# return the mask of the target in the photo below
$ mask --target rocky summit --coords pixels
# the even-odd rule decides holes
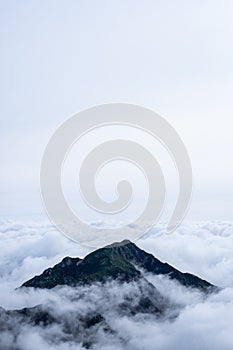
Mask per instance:
[[[195,288],[203,292],[208,292],[217,288],[210,283],[190,273],[180,271],[167,263],[162,262],[150,254],[139,248],[133,243],[129,241],[123,241],[97,250],[87,255],[84,259],[67,257],[53,267],[45,270],[41,275],[34,277],[23,284],[22,287],[46,288],[50,289],[60,285],[64,285],[73,286],[90,284],[94,282],[105,282],[112,279],[124,282],[128,282],[137,280],[143,277],[143,271],[155,275],[163,275],[178,282],[185,287]]]

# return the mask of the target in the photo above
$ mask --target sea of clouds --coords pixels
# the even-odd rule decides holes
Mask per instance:
[[[81,315],[99,313],[103,314],[112,331],[108,333],[104,332],[102,327],[95,327],[89,332],[88,337],[93,336],[94,342],[93,349],[116,350],[143,350],[177,350],[203,350],[233,350],[233,342],[233,222],[212,222],[184,223],[172,234],[165,234],[165,227],[160,225],[153,229],[145,236],[136,242],[139,247],[151,253],[159,259],[172,265],[184,272],[191,272],[222,288],[220,292],[204,298],[199,292],[184,288],[175,282],[163,277],[148,275],[144,276],[155,285],[159,292],[174,304],[180,307],[179,315],[175,319],[150,317],[148,315],[128,316],[116,313],[117,304],[127,293],[137,298],[137,286],[130,284],[119,285],[116,281],[109,285],[96,285],[77,289],[64,287],[51,290],[16,290],[22,283],[35,275],[40,273],[46,268],[54,265],[66,256],[83,257],[92,250],[87,247],[81,246],[71,241],[55,230],[51,224],[46,222],[18,222],[5,220],[0,222],[0,306],[8,310],[20,309],[41,304],[45,305],[60,318],[71,317],[74,309]],[[46,328],[40,327],[33,327],[29,324],[21,327],[15,338],[9,331],[1,331],[0,344],[0,350],[11,349],[33,350],[44,349],[55,350],[60,349],[64,350],[83,349],[82,342],[64,340],[62,328],[58,325]]]

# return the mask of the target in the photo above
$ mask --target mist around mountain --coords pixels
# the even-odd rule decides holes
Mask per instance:
[[[19,350],[27,348],[19,342],[22,336],[30,328],[30,334],[41,335],[40,346],[51,349],[84,349],[98,349],[99,344],[106,349],[131,349],[132,345],[123,330],[119,331],[119,322],[148,325],[159,323],[172,324],[189,302],[189,298],[197,298],[203,301],[220,290],[210,283],[190,273],[183,273],[167,263],[161,261],[129,241],[123,241],[104,248],[99,249],[87,255],[84,259],[67,257],[53,267],[46,269],[42,274],[27,281],[18,289],[19,293],[33,291],[51,293],[44,303],[18,310],[10,310],[0,309],[0,329],[3,336],[0,342],[4,343],[4,350],[12,349]],[[179,299],[174,297],[174,290],[182,291]],[[144,348],[149,350],[153,348],[150,344]],[[31,349],[37,349],[33,344]]]

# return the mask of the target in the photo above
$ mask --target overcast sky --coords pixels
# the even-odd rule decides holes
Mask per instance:
[[[173,125],[185,143],[192,162],[194,178],[194,191],[188,219],[232,219],[233,209],[233,168],[232,164],[233,144],[232,130],[233,124],[233,2],[225,0],[191,0],[139,1],[135,0],[89,1],[26,1],[0,1],[0,73],[1,115],[0,144],[1,152],[0,213],[7,216],[43,215],[39,186],[39,172],[42,155],[49,138],[59,125],[69,117],[81,110],[99,104],[114,102],[134,103],[153,109]]]

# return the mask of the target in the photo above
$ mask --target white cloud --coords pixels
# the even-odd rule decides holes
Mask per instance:
[[[149,234],[137,243],[143,249],[151,253],[161,260],[169,263],[184,272],[191,272],[221,287],[233,286],[233,222],[200,222],[198,223],[183,223],[173,234],[165,234],[165,230],[163,225],[151,230]]]

